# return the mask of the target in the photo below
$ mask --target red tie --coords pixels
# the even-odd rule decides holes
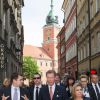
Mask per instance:
[[[53,96],[52,86],[50,86],[50,100],[52,100]]]

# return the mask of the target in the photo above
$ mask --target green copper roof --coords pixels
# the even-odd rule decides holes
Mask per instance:
[[[51,0],[51,10],[50,10],[48,15],[47,16],[46,20],[46,24],[54,24],[54,23],[58,24],[58,16],[54,16],[53,4],[53,0]]]

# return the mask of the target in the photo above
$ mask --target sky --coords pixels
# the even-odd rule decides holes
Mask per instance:
[[[41,46],[42,40],[43,42],[43,27],[46,23],[46,17],[48,14],[50,10],[50,8],[51,0],[24,0],[25,5],[22,10],[22,22],[24,26],[24,44],[28,44],[36,46]],[[59,25],[62,26],[63,24],[63,11],[61,9],[63,1],[64,0],[54,0],[54,9],[55,15],[57,15],[59,19]]]

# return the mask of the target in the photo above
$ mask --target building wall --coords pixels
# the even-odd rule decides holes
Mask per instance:
[[[21,9],[24,5],[24,4],[23,0],[19,1],[21,0],[0,0],[0,55],[1,59],[0,63],[1,69],[0,67],[1,75],[1,80],[5,78],[3,77],[8,77],[12,74],[11,73],[15,71],[22,72],[21,70],[22,70],[21,66],[22,66],[23,46],[24,41],[23,38],[24,40],[23,31],[22,20],[21,13]],[[10,72],[12,68],[13,67],[14,67],[14,71]],[[3,54],[3,58],[2,56]]]
[[[41,76],[42,80],[41,78],[43,84],[46,84],[46,73],[47,71],[52,69],[52,68],[51,64],[52,66],[52,61],[51,60],[41,59],[36,59],[37,63],[38,67],[39,65],[39,69],[42,73],[41,72],[42,78]]]
[[[90,1],[89,4],[89,8],[88,5],[88,0],[84,0],[82,1],[84,2],[80,2],[80,0],[77,0],[77,25],[78,41],[78,56],[79,68],[80,72],[85,71],[90,70],[89,60],[90,62],[91,60],[91,69],[96,69],[100,74],[100,49],[98,45],[100,44],[100,27],[99,29],[100,25],[100,0],[89,0]],[[88,12],[89,10],[90,12],[90,13]],[[90,27],[90,28],[88,27],[89,25]],[[89,34],[90,32],[90,36]]]
[[[66,58],[65,54],[66,56],[65,47],[65,27],[62,27],[62,28],[57,37],[58,41],[57,50],[58,48],[58,71],[61,75],[61,77],[63,77],[65,73],[66,69],[65,71]]]
[[[65,67],[65,73],[63,74],[67,75],[72,76],[75,78],[76,78],[77,65],[77,63],[76,54],[77,56],[76,52],[77,54],[76,48],[77,50],[76,45],[76,4],[75,0],[64,0],[62,8],[63,8],[65,17],[64,20],[65,18],[64,28],[65,26],[65,33],[64,31],[65,39],[65,59],[66,57],[65,64],[66,62]]]

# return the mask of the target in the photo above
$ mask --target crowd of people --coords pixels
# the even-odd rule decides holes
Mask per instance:
[[[31,86],[28,86],[24,85],[24,83],[23,76],[17,73],[13,73],[10,80],[6,79],[4,80],[3,84],[0,89],[0,100],[100,100],[100,85],[99,81],[98,76],[97,74],[92,74],[90,77],[90,78],[85,75],[81,75],[78,81],[77,81],[72,77],[68,77],[64,84],[63,82],[62,84],[60,75],[53,70],[48,70],[46,73],[47,82],[44,86],[41,81],[41,75],[38,73],[34,74],[32,81],[30,85]]]

